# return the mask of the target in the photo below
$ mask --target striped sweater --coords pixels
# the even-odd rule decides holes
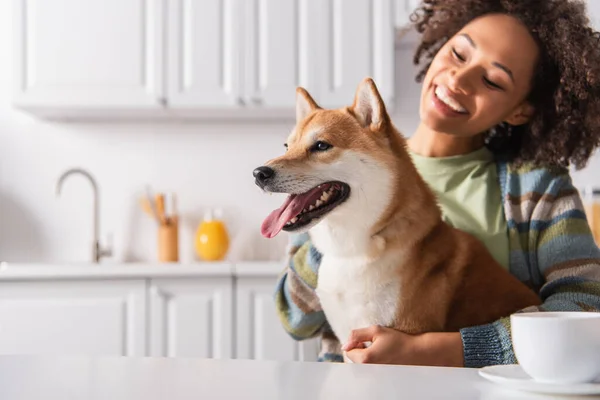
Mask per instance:
[[[600,251],[592,236],[579,194],[573,185],[567,170],[523,166],[519,168],[499,160],[497,164],[505,215],[509,232],[510,272],[538,293],[543,301],[542,306],[529,308],[523,311],[600,311]],[[321,256],[311,243],[307,233],[293,236],[288,261],[278,281],[275,292],[275,302],[278,315],[285,330],[297,341],[321,336],[321,350],[318,361],[342,361],[340,344],[331,331],[315,291]],[[510,335],[510,317],[507,316],[489,324],[464,328],[460,331],[464,348],[464,363],[466,367],[480,367],[490,365],[516,363]]]

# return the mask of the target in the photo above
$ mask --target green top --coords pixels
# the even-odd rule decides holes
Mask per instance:
[[[472,234],[483,242],[496,260],[505,268],[509,269],[509,248],[507,224],[503,211],[503,205],[496,164],[493,155],[486,147],[464,155],[434,158],[421,156],[410,152],[415,165],[422,176],[438,197],[444,220],[456,228]]]

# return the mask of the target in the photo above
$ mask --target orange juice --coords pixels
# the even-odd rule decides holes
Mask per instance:
[[[205,216],[203,221],[199,225],[195,237],[195,249],[199,258],[206,261],[220,261],[224,259],[227,253],[229,246],[229,236],[225,224],[221,219],[213,218],[212,212],[208,212]]]
[[[585,209],[586,214],[592,233],[597,244],[600,245],[600,190],[588,187],[584,190],[584,194],[583,198]]]
[[[586,212],[589,224],[593,235],[597,244],[600,245],[600,202],[596,203],[590,204],[586,206]]]

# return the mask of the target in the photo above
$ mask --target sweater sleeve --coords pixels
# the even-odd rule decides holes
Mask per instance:
[[[569,175],[565,174],[552,180],[544,194],[540,196],[530,213],[528,225],[526,257],[532,280],[540,282],[539,293],[543,303],[537,307],[530,307],[520,311],[534,312],[539,311],[600,311],[600,250],[595,242],[588,224],[580,196],[572,184]],[[510,317],[508,316],[489,324],[461,329],[465,366],[476,368],[490,365],[518,363],[513,351],[511,338]],[[517,206],[522,210],[532,205],[530,199],[528,204],[521,204]]]
[[[301,234],[292,238],[290,245],[289,258],[276,286],[275,293],[275,304],[277,314],[285,330],[296,340],[310,339],[320,333],[322,329],[326,328],[326,319],[315,291],[317,284],[317,274],[320,263],[321,256],[311,243],[308,234]]]

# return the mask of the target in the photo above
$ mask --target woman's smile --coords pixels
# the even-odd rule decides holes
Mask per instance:
[[[451,92],[446,86],[440,85],[434,85],[432,93],[432,102],[435,109],[445,116],[450,117],[457,117],[469,115],[469,111],[464,106]]]

